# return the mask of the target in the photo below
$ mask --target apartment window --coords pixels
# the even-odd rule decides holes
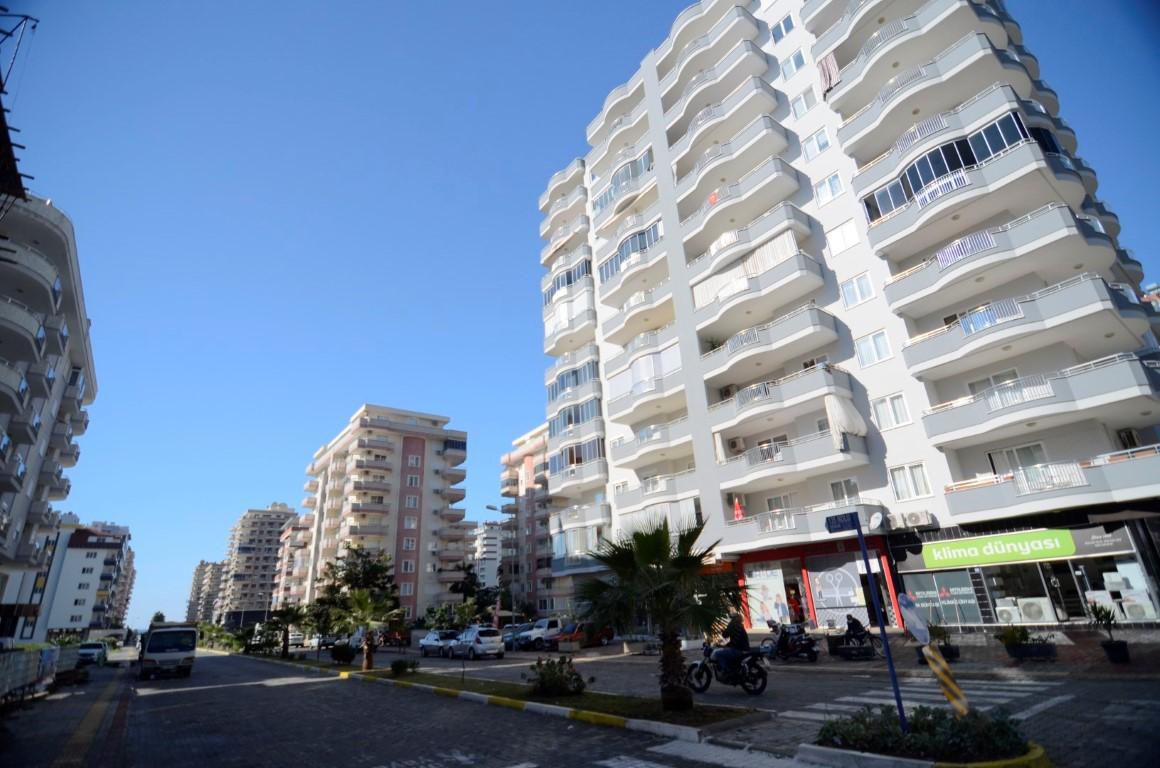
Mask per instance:
[[[400,584],[400,596],[412,596],[414,593],[414,583],[410,582],[405,582]]]
[[[800,118],[806,114],[817,102],[815,93],[813,87],[811,86],[794,98],[791,102],[791,108],[795,118]]]
[[[416,551],[416,539],[413,537],[405,537],[403,540],[403,545],[402,549],[405,551]]]
[[[924,497],[931,495],[924,464],[918,463],[891,468],[889,471],[892,490],[897,501],[902,501]]]
[[[93,567],[85,567],[81,570],[82,575],[91,574],[95,571]]]
[[[854,219],[850,219],[836,227],[826,231],[825,236],[827,247],[831,256],[835,256],[853,247],[858,241],[858,233]]]
[[[795,27],[791,16],[788,15],[779,22],[771,26],[771,34],[775,43],[779,42]]]
[[[86,590],[90,589],[90,582],[79,582],[77,588],[80,590]]]
[[[800,48],[783,61],[781,66],[784,77],[787,81],[791,77],[805,65],[805,58]]]
[[[582,403],[565,407],[549,420],[549,437],[555,437],[567,431],[573,427],[601,417],[599,399],[594,398]]]
[[[911,420],[904,396],[900,392],[872,400],[870,404],[873,417],[880,430],[884,430],[910,423]]]
[[[84,598],[79,598],[74,600],[74,606],[84,606],[86,603],[86,599]]]
[[[419,487],[421,484],[421,479],[419,475],[412,474],[407,476],[406,483],[407,487]]]
[[[842,503],[859,498],[859,488],[856,480],[851,478],[830,482],[831,497],[834,502]]]
[[[776,496],[767,497],[766,502],[767,511],[777,511],[792,508],[792,494],[784,494]]]
[[[630,235],[620,242],[616,253],[599,265],[598,270],[601,283],[608,281],[620,271],[622,265],[635,254],[645,252],[661,238],[660,222],[658,221],[643,229]]]
[[[417,517],[412,515],[408,515],[403,517],[403,525],[404,529],[417,529]]]
[[[863,273],[849,280],[842,282],[840,288],[844,307],[848,309],[871,299],[875,294],[868,273]]]
[[[545,307],[550,305],[558,292],[562,291],[579,282],[586,277],[590,277],[592,273],[590,260],[585,259],[575,266],[563,272],[555,277],[551,286],[543,292],[543,303]]]
[[[402,573],[414,573],[416,570],[416,564],[414,559],[402,559],[400,563]]]
[[[880,330],[855,340],[855,348],[858,361],[863,368],[890,358],[891,354],[889,342],[885,330]]]
[[[807,160],[812,160],[822,152],[830,147],[830,143],[826,129],[822,128],[813,134],[807,137],[802,143],[805,156]]]
[[[814,194],[819,206],[825,205],[833,199],[843,191],[842,182],[839,173],[835,173],[820,181],[814,185]]]
[[[83,615],[70,615],[69,619],[70,623],[79,623],[83,621]]]
[[[418,508],[418,504],[419,498],[417,495],[407,495],[405,498],[405,508],[410,509],[414,509]]]
[[[385,497],[382,495],[372,495],[370,498],[370,502],[376,504],[381,504],[385,503]]]
[[[99,553],[95,552],[90,551],[85,554],[86,559],[96,559],[98,554]]]
[[[421,466],[421,461],[422,459],[421,455],[415,454],[409,454],[408,457],[408,467],[417,467]]]

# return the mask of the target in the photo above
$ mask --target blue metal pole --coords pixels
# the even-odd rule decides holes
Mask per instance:
[[[859,516],[854,513],[855,529],[866,571],[871,599],[882,640],[884,653],[887,663],[899,717],[901,730],[904,734],[908,732],[908,725],[895,668],[893,662],[891,650],[886,631],[884,618],[879,601],[875,579],[870,564],[867,548],[862,529]]]

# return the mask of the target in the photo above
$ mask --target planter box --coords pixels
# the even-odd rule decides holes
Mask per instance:
[[[868,644],[863,646],[851,645],[839,645],[837,655],[844,659],[849,661],[856,660],[872,660],[876,658],[874,647]]]
[[[1019,660],[1055,660],[1057,655],[1056,646],[1054,643],[1030,643],[1026,644],[1017,644],[1005,646],[1006,651],[1011,658]]]
[[[953,662],[959,660],[960,656],[960,650],[959,646],[953,645],[939,645],[938,650],[947,662]],[[923,646],[915,646],[916,657],[919,664],[927,664],[927,660],[923,652]]]
[[[1125,664],[1130,663],[1127,641],[1119,640],[1117,641],[1103,641],[1101,644],[1110,662],[1116,664]]]

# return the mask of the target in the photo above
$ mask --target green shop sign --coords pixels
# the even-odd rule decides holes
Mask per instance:
[[[924,542],[921,554],[924,568],[935,569],[1007,563],[1069,557],[1076,553],[1076,546],[1071,530],[1045,530],[1039,531],[996,535],[939,542]]]

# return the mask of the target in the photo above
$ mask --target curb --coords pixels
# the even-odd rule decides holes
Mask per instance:
[[[808,764],[833,768],[1051,768],[1051,764],[1042,747],[1033,742],[1028,742],[1028,750],[1026,754],[1017,757],[998,760],[968,763],[951,763],[929,760],[896,757],[824,747],[812,744],[800,744],[795,756],[796,761]]]

